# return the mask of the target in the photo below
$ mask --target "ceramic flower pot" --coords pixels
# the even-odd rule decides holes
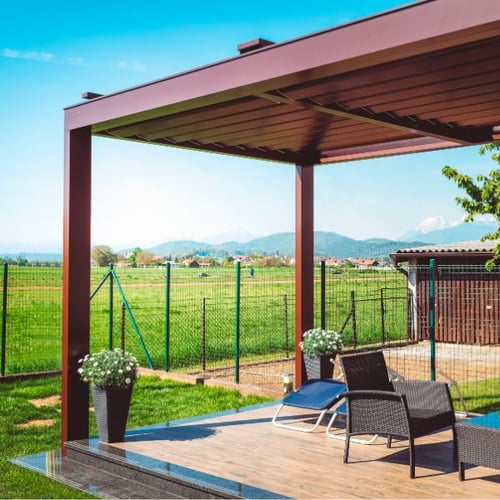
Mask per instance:
[[[335,354],[321,355],[312,355],[304,354],[303,356],[306,373],[307,380],[318,379],[325,379],[332,378],[334,365],[329,360],[335,358]]]
[[[107,443],[124,441],[126,426],[133,387],[132,383],[129,387],[123,389],[109,388],[103,388],[92,385],[91,390],[94,406],[96,419],[100,440]]]

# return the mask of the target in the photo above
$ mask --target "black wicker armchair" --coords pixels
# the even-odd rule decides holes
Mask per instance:
[[[350,436],[365,434],[376,434],[388,437],[387,446],[391,447],[392,438],[409,440],[410,470],[410,478],[415,478],[415,452],[414,439],[451,426],[453,434],[453,463],[456,471],[457,463],[457,443],[455,427],[455,415],[447,383],[424,381],[390,381],[384,357],[382,351],[373,351],[360,354],[345,356],[341,358],[347,389],[345,396],[347,404],[346,438],[344,452],[344,463],[348,462]]]

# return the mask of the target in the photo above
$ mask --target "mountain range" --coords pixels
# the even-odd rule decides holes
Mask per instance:
[[[285,233],[277,233],[243,242],[232,241],[219,244],[212,244],[186,240],[182,241],[170,241],[148,249],[157,255],[163,255],[171,257],[186,255],[192,255],[221,257],[228,255],[294,256],[295,235],[292,231]],[[350,257],[388,259],[389,254],[400,248],[406,248],[412,246],[418,246],[426,244],[420,241],[407,242],[384,239],[377,239],[357,240],[331,232],[315,232],[314,237],[315,255],[328,257],[345,258]]]
[[[363,240],[357,240],[332,232],[315,232],[314,252],[316,256],[343,258],[353,257],[364,258],[389,259],[389,254],[399,249],[430,244],[453,243],[464,241],[479,240],[483,235],[496,229],[496,225],[492,223],[462,223],[454,226],[425,233],[417,232],[407,233],[398,240],[375,238]],[[221,257],[228,255],[253,255],[258,254],[264,256],[293,256],[295,239],[293,232],[284,232],[251,239],[247,241],[227,241],[222,243],[185,240],[176,240],[168,241],[156,246],[144,249],[158,255],[173,257],[191,255]],[[20,256],[30,261],[61,261],[61,253],[12,252],[6,253],[0,252],[0,256],[15,259]],[[133,249],[121,249],[119,253],[129,253]]]

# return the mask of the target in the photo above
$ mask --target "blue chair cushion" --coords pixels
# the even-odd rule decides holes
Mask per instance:
[[[346,387],[344,383],[329,379],[323,380],[310,380],[286,396],[283,400],[283,404],[296,407],[314,410],[322,410],[331,406],[337,401],[341,399],[341,395],[346,391]],[[342,413],[342,411],[337,412]]]

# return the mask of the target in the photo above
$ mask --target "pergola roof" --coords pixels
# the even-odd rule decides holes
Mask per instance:
[[[245,45],[239,56],[133,88],[94,99],[66,109],[66,129],[90,126],[94,135],[299,164],[311,164],[484,143],[500,138],[500,3],[496,0],[426,0],[377,15],[278,44],[269,44],[255,50]]]

